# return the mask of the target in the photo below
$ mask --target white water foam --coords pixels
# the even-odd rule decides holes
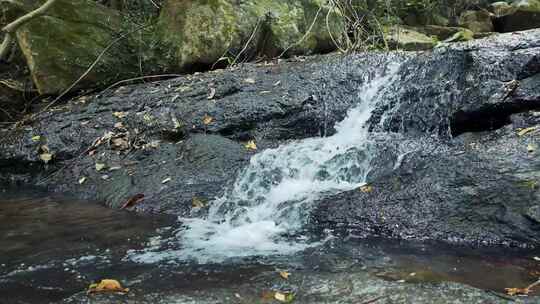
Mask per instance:
[[[249,164],[238,177],[233,188],[223,197],[212,201],[207,218],[179,218],[183,225],[171,238],[153,240],[154,245],[142,252],[130,252],[129,258],[138,262],[152,262],[172,260],[197,260],[202,263],[219,262],[227,258],[259,255],[290,254],[314,245],[301,237],[297,236],[308,216],[311,202],[325,193],[336,193],[354,189],[365,183],[373,153],[370,148],[366,124],[383,90],[391,85],[398,69],[397,64],[387,68],[384,74],[364,81],[365,85],[359,89],[359,104],[349,111],[347,117],[336,125],[336,133],[329,137],[312,138],[296,141],[282,145],[277,148],[265,150],[253,156]],[[164,249],[162,244],[180,244],[174,249]]]

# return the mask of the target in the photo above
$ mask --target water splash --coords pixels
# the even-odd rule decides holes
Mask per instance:
[[[195,259],[202,263],[221,261],[226,258],[259,255],[290,254],[315,245],[298,234],[308,217],[311,202],[326,193],[336,193],[354,189],[364,184],[370,169],[370,162],[375,153],[368,137],[367,123],[375,106],[380,99],[384,90],[390,87],[397,73],[398,64],[387,66],[385,71],[370,80],[367,72],[362,87],[358,91],[358,105],[349,111],[346,118],[336,125],[336,132],[333,136],[305,139],[282,145],[277,148],[265,150],[252,157],[248,166],[239,175],[232,189],[224,196],[212,202],[207,218],[179,218],[183,225],[171,238],[154,240],[156,245],[143,252],[131,252],[130,258],[139,262],[153,262],[167,260],[178,260]],[[163,250],[163,243],[179,243],[181,248]]]

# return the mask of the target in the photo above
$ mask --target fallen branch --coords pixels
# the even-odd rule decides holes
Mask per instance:
[[[11,44],[14,40],[16,31],[23,25],[33,19],[45,14],[45,12],[57,2],[57,0],[49,0],[38,8],[20,17],[19,18],[3,27],[1,31],[5,33],[4,39],[0,47],[0,60],[5,58],[10,48]]]

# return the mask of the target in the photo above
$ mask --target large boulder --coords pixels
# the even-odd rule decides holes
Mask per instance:
[[[483,11],[465,11],[460,15],[459,22],[459,26],[467,28],[476,33],[485,32],[493,32],[494,30],[492,21],[491,16],[489,12]]]
[[[211,65],[223,57],[228,57],[230,61],[262,54],[273,57],[283,53],[292,54],[308,54],[335,49],[334,39],[339,39],[343,31],[342,19],[338,12],[319,0],[292,1],[278,1],[240,2],[227,0],[207,1],[186,1],[170,0],[165,3],[159,20],[163,39],[173,51],[167,55],[173,59],[178,67],[182,68],[197,65]]]
[[[498,26],[498,30],[502,32],[507,32],[518,31],[536,28],[540,27],[540,1],[536,0],[517,0],[512,3],[512,9],[506,11],[506,14],[497,21]]]
[[[433,38],[411,28],[400,26],[393,26],[388,29],[385,34],[385,39],[388,44],[390,48],[411,51],[416,51],[432,49],[436,44],[437,40]]]
[[[135,54],[126,45],[125,40],[114,41],[118,38],[121,27],[121,16],[115,11],[89,0],[79,0],[73,1],[61,0],[50,9],[47,14],[29,22],[20,28],[17,32],[18,43],[25,57],[36,87],[41,94],[58,94],[71,86],[97,60],[95,67],[82,79],[78,83],[77,88],[83,88],[94,87],[105,84],[123,77],[128,77],[137,73],[138,67]],[[14,8],[20,11],[28,11],[38,6],[43,1],[26,1]],[[101,53],[112,43],[115,44],[100,57]]]

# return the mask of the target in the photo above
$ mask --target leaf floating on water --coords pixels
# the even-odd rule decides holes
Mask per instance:
[[[84,177],[81,177],[78,181],[78,183],[82,185],[83,183],[84,185],[84,181],[85,182],[87,178],[83,176]]]
[[[49,153],[43,153],[39,155],[40,159],[46,164],[52,160],[52,157],[53,155]]]
[[[373,187],[370,185],[364,185],[359,188],[360,191],[364,193],[369,193],[373,191]]]
[[[280,302],[285,303],[289,303],[293,301],[294,299],[294,294],[290,293],[286,293],[276,292],[274,294],[274,299],[278,300]]]
[[[103,280],[102,280],[98,283],[91,284],[88,289],[87,294],[102,292],[111,292],[126,293],[130,290],[127,288],[123,288],[120,283],[116,280],[110,279],[105,279]]]
[[[251,140],[249,141],[244,145],[246,149],[251,150],[257,150],[257,148],[256,144],[254,140]]]
[[[202,200],[196,197],[195,196],[192,200],[192,207],[195,208],[204,208],[206,205],[206,203]]]
[[[98,172],[103,170],[106,166],[104,163],[95,163],[95,168],[97,172],[98,170]]]
[[[160,183],[165,184],[171,181],[172,179],[169,177],[163,180],[162,181],[162,182]]]
[[[209,100],[214,99],[214,98],[216,94],[216,89],[214,88],[210,88],[210,92],[207,98]]]
[[[136,204],[144,200],[144,194],[140,193],[139,193],[137,194],[136,194],[130,198],[122,205],[120,209],[125,209],[131,207]]]
[[[205,114],[203,118],[203,123],[206,125],[208,125],[213,122],[213,117],[209,116],[210,115]]]
[[[289,272],[285,271],[280,271],[279,273],[282,278],[284,279],[288,279],[291,274]]]
[[[517,295],[526,295],[530,293],[531,291],[530,289],[526,288],[505,288],[505,290],[507,294],[512,296]]]
[[[538,126],[534,126],[532,127],[524,128],[519,130],[517,134],[517,135],[521,137],[529,133],[537,130],[538,128]]]
[[[39,142],[41,140],[41,136],[37,135],[35,136],[34,136],[30,139],[35,142]]]
[[[121,119],[125,118],[128,114],[128,112],[113,112],[112,115],[119,119]]]

